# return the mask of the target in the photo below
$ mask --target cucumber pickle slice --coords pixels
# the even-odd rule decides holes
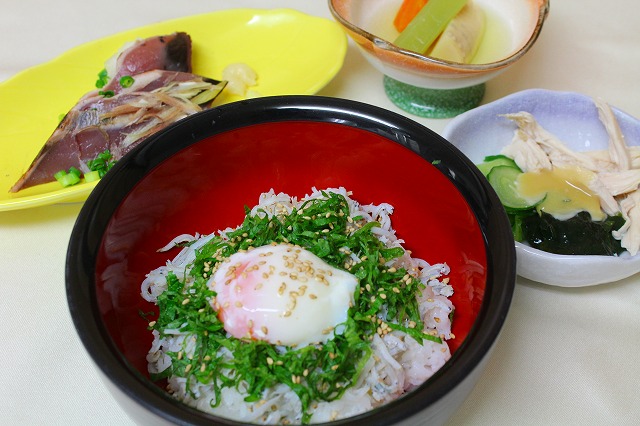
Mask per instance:
[[[517,187],[517,179],[522,172],[519,168],[510,166],[496,166],[492,168],[487,176],[489,182],[496,192],[504,207],[508,210],[514,211],[531,209],[541,202],[544,198],[544,196],[537,200],[533,200],[522,197],[518,192]]]

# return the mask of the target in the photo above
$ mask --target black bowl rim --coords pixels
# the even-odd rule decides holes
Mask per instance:
[[[403,145],[430,161],[435,153],[448,160],[434,165],[453,182],[474,211],[485,240],[488,271],[484,299],[477,319],[464,342],[449,361],[421,387],[390,403],[361,415],[328,423],[332,425],[352,425],[391,424],[408,419],[442,398],[463,382],[482,362],[492,348],[501,330],[510,307],[515,285],[515,248],[507,217],[495,193],[482,175],[464,154],[438,134],[411,119],[385,109],[356,101],[312,95],[282,95],[235,102],[207,110],[188,117],[156,134],[130,152],[100,181],[83,206],[72,231],[67,253],[65,273],[68,305],[75,328],[87,352],[106,378],[121,391],[141,406],[160,417],[177,424],[204,424],[239,425],[243,423],[206,414],[176,401],[128,365],[108,334],[100,316],[95,299],[95,278],[92,274],[102,235],[117,205],[107,206],[106,196],[122,201],[138,180],[161,162],[193,143],[208,136],[251,124],[281,121],[314,121],[338,123],[376,133]],[[437,139],[440,143],[429,143],[413,135],[424,135],[424,139]]]

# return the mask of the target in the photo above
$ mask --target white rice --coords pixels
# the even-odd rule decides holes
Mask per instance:
[[[450,272],[445,263],[429,265],[425,260],[413,258],[406,249],[404,256],[389,263],[388,266],[404,267],[425,284],[425,288],[418,298],[420,312],[426,332],[435,330],[442,339],[442,344],[426,340],[421,344],[402,331],[395,330],[381,337],[375,334],[371,343],[373,352],[356,384],[348,389],[338,401],[313,403],[311,423],[324,422],[356,415],[393,400],[418,386],[434,374],[451,356],[446,340],[452,338],[449,315],[454,308],[448,297],[454,293],[445,276]],[[233,388],[223,388],[221,404],[214,408],[210,404],[215,397],[211,386],[180,377],[169,377],[168,391],[184,403],[210,413],[243,422],[262,424],[299,424],[301,420],[301,404],[296,394],[285,385],[279,385],[266,391],[261,402],[248,403],[244,401],[245,394]],[[142,295],[147,301],[154,302],[167,286],[165,277],[171,271],[182,281],[188,274],[188,266],[195,258],[195,251],[212,238],[214,234],[207,236],[179,235],[162,250],[168,249],[181,242],[194,241],[189,247],[183,248],[173,260],[148,274],[141,287]],[[349,205],[351,217],[362,216],[368,221],[379,221],[381,228],[374,228],[374,232],[387,247],[399,247],[405,242],[396,237],[390,218],[394,208],[389,204],[361,205],[342,187],[323,190],[344,195]],[[154,374],[162,372],[171,365],[171,358],[165,353],[183,351],[187,357],[195,347],[188,335],[178,330],[164,330],[165,337],[160,339],[158,331],[153,330],[154,340],[147,356],[149,372]],[[282,193],[277,194],[272,190],[260,196],[258,205],[251,210],[251,215],[263,215],[262,209],[270,215],[290,212],[309,198],[323,197],[322,192],[313,188],[313,192],[300,200]],[[230,228],[217,233],[224,239]],[[225,353],[231,359],[233,354]]]

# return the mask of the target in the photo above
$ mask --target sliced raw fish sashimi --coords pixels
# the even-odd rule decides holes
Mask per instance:
[[[147,71],[158,70],[176,71],[190,73],[192,72],[191,62],[192,44],[190,36],[182,31],[168,35],[151,37],[134,41],[124,46],[105,63],[105,70],[108,76],[107,84],[101,89],[105,91],[110,90],[117,93],[121,88],[119,81],[122,76],[133,76]]]
[[[89,171],[86,163],[108,149],[115,160],[119,159],[135,146],[154,133],[187,116],[207,108],[227,83],[201,77],[188,73],[154,70],[136,76],[134,85],[121,91],[112,97],[104,97],[96,91],[86,95],[79,102],[65,117],[41,150],[27,171],[10,190],[14,192],[36,185],[54,181],[54,174],[61,170],[66,170],[73,166],[85,173]]]
[[[85,173],[89,171],[87,163],[106,150],[110,151],[113,160],[118,160],[135,146],[154,133],[187,116],[210,107],[213,101],[228,83],[191,74],[191,38],[185,33],[175,33],[170,35],[147,38],[130,43],[113,56],[106,64],[108,79],[100,90],[94,90],[84,95],[66,115],[23,175],[9,191],[16,192],[29,187],[55,181],[54,173],[74,167]],[[119,79],[130,75],[130,85],[122,86]]]

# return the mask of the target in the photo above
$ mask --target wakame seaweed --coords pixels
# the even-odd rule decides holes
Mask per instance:
[[[624,224],[625,220],[621,215],[611,216],[602,221],[593,221],[589,213],[583,211],[568,220],[558,220],[548,213],[536,212],[529,214],[511,215],[511,220],[516,240],[526,242],[532,247],[551,253],[567,255],[617,255],[625,251],[620,242],[613,237],[612,231],[617,230]]]

